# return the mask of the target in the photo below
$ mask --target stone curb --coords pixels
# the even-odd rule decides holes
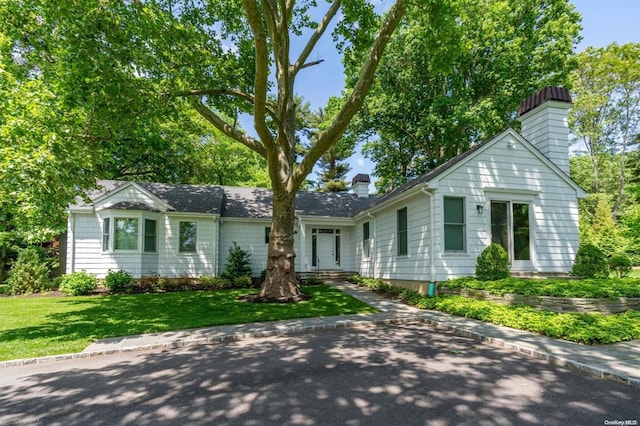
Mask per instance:
[[[640,379],[626,376],[610,371],[572,360],[564,356],[560,356],[503,339],[489,336],[452,325],[417,314],[404,316],[369,320],[339,320],[329,324],[289,327],[280,329],[264,330],[252,332],[242,332],[207,338],[181,339],[167,342],[124,347],[117,349],[76,353],[14,360],[0,362],[0,368],[6,368],[88,358],[98,356],[112,355],[137,351],[156,349],[173,349],[181,347],[195,346],[236,341],[245,339],[300,334],[314,331],[341,328],[354,328],[372,325],[399,324],[414,322],[421,322],[439,328],[454,332],[455,334],[509,349],[534,358],[548,361],[556,365],[569,368],[596,377],[625,384],[640,389]]]
[[[404,316],[402,317],[388,318],[372,320],[338,320],[331,324],[304,326],[296,326],[278,329],[249,332],[242,332],[207,338],[200,337],[192,339],[182,339],[160,343],[148,344],[96,351],[73,353],[4,361],[0,362],[0,368],[6,368],[80,359],[138,351],[156,349],[173,349],[181,347],[207,345],[218,343],[229,342],[252,338],[258,338],[299,334],[319,330],[342,328],[353,328],[371,325],[397,324],[421,321],[419,316]]]
[[[503,347],[534,358],[548,361],[558,366],[567,367],[580,372],[607,380],[614,381],[628,385],[632,387],[640,389],[640,379],[622,375],[609,370],[600,368],[576,361],[564,356],[560,356],[544,351],[502,339],[467,330],[431,319],[421,318],[420,321],[438,328],[442,328],[453,332],[464,337],[468,337],[500,347]]]

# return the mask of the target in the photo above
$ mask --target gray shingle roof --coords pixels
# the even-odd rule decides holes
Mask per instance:
[[[222,188],[218,186],[204,185],[206,186],[196,185],[168,184],[156,183],[136,183],[141,187],[148,191],[172,207],[176,212],[191,212],[200,213],[221,214],[224,192]]]
[[[224,217],[247,218],[271,218],[272,212],[273,193],[270,189],[258,188],[202,185],[188,185],[136,182],[137,185],[157,197],[171,207],[172,211],[218,214]],[[326,193],[306,191],[301,191],[296,196],[296,214],[303,216],[336,217],[353,217],[367,207],[379,197],[360,198],[356,194],[346,193]],[[125,181],[102,180],[98,181],[99,189],[87,191],[87,196],[93,202],[87,203],[79,199],[76,205],[80,207],[87,207],[92,205],[95,200],[129,183]],[[143,203],[121,202],[109,208],[133,210],[151,210],[153,208]]]
[[[296,196],[296,213],[303,216],[348,217],[352,217],[367,207],[374,198],[360,198],[356,194],[346,193],[328,193],[301,191]],[[224,187],[225,197],[223,217],[254,218],[270,218],[272,214],[273,195],[271,190],[262,188],[228,187]]]

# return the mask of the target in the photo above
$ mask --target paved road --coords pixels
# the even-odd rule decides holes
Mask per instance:
[[[167,350],[136,352],[56,363],[8,368],[0,372],[0,424],[95,425],[127,424],[304,425],[504,425],[516,424],[575,425],[640,424],[640,389],[586,376],[512,351],[487,345],[421,324],[404,324],[351,329],[328,330],[294,336],[253,339],[223,344]]]

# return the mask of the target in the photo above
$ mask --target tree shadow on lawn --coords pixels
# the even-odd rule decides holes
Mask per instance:
[[[330,424],[493,424],[602,424],[607,419],[637,419],[640,390],[615,383],[589,377],[504,349],[487,346],[476,341],[422,325],[407,324],[356,329],[341,329],[294,336],[248,340],[224,344],[126,354],[30,367],[38,372],[30,375],[28,367],[9,369],[5,384],[0,385],[0,423],[77,424],[283,424],[325,425]]]
[[[7,345],[34,345],[39,341],[56,342],[61,346],[53,350],[34,347],[29,357],[81,351],[92,341],[105,338],[232,324],[272,321],[284,318],[304,318],[355,313],[359,311],[372,312],[376,310],[334,289],[315,286],[304,289],[314,297],[309,301],[291,305],[277,304],[256,304],[238,301],[237,297],[254,290],[229,290],[218,292],[187,292],[139,295],[120,295],[93,297],[85,299],[80,297],[60,299],[59,303],[72,305],[74,310],[46,315],[46,321],[35,326],[0,331],[0,341]]]

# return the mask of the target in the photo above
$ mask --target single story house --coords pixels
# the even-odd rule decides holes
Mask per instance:
[[[569,178],[568,130],[567,117],[571,104],[569,92],[565,88],[547,87],[521,103],[518,117],[522,129],[520,133],[510,128],[384,196],[369,195],[369,176],[361,174],[354,177],[352,193],[300,192],[296,198],[295,250],[297,270],[301,272],[324,270],[357,272],[362,275],[400,282],[432,282],[474,274],[477,256],[492,242],[500,243],[508,252],[512,271],[527,274],[562,274],[570,271],[578,248],[578,199],[587,194]],[[221,273],[229,248],[235,242],[251,254],[254,276],[266,267],[271,212],[272,192],[266,189],[219,186],[201,186],[100,180],[100,189],[87,193],[89,201],[80,201],[68,209],[67,272],[84,270],[103,278],[109,270],[126,270],[136,277],[148,275],[173,276],[216,276]]]

